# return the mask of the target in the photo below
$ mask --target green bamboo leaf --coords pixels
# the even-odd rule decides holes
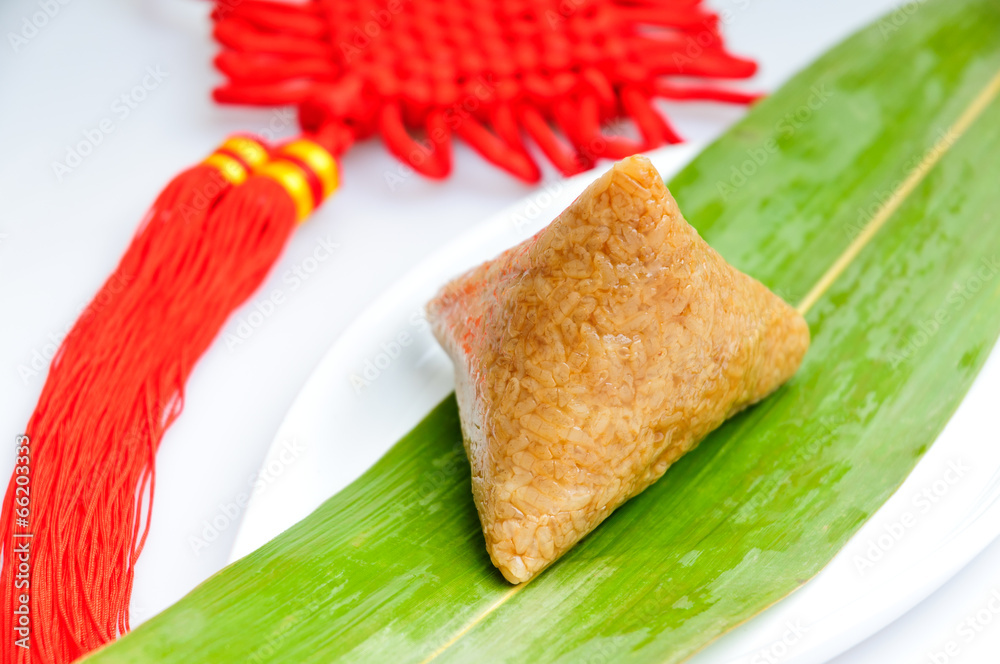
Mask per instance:
[[[1000,329],[1000,189],[1000,40],[1000,7],[992,0],[959,3],[932,0],[891,30],[875,25],[844,42],[759,105],[670,183],[684,213],[725,257],[807,311],[814,342],[798,375],[768,400],[732,419],[536,580],[514,588],[503,581],[486,556],[472,499],[455,404],[448,398],[362,477],[271,543],[212,577],[175,606],[91,658],[96,662],[327,662],[335,659],[359,662],[573,662],[595,654],[615,662],[679,662],[813,577],[898,487],[953,413],[991,349]],[[922,323],[942,314],[947,316],[928,344],[907,344]],[[955,291],[978,275],[982,287]]]

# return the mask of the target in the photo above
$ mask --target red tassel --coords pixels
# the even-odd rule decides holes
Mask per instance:
[[[154,458],[165,430],[182,410],[185,383],[196,362],[232,312],[254,292],[277,259],[295,225],[319,201],[303,199],[313,195],[306,183],[311,153],[299,151],[297,166],[279,158],[235,188],[241,155],[225,148],[202,164],[178,176],[159,197],[115,271],[66,338],[53,361],[35,412],[26,429],[26,483],[16,469],[8,488],[0,521],[4,562],[1,577],[4,626],[0,638],[4,662],[67,663],[128,631],[128,608],[135,565],[148,531],[154,480]],[[30,650],[16,646],[20,599],[30,596]],[[18,587],[19,555],[27,545],[27,588]],[[323,193],[332,191],[328,173]]]

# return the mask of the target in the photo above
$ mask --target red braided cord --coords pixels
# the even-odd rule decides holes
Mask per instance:
[[[214,92],[219,102],[259,105],[298,105],[304,131],[321,141],[332,134],[338,138],[328,148],[340,153],[355,141],[379,134],[393,154],[428,177],[445,177],[450,170],[450,135],[457,134],[486,159],[527,182],[537,181],[541,175],[522,139],[529,135],[548,159],[567,175],[590,166],[596,158],[618,158],[680,139],[654,106],[654,98],[750,103],[757,96],[701,83],[679,83],[671,78],[745,78],[756,72],[754,63],[728,54],[718,30],[718,18],[697,0],[317,0],[299,4],[257,0],[217,0],[215,34],[224,49],[215,62],[228,80]],[[601,127],[618,118],[630,118],[642,139],[603,134]]]

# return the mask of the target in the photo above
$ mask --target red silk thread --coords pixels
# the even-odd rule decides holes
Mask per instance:
[[[52,364],[39,401],[26,430],[31,442],[31,649],[14,646],[17,597],[11,560],[14,528],[11,479],[0,520],[4,561],[0,576],[5,624],[0,640],[4,662],[69,662],[126,632],[134,568],[148,532],[155,475],[155,454],[165,430],[181,412],[186,379],[229,315],[258,287],[296,225],[293,203],[274,181],[254,176],[238,187],[231,187],[214,168],[199,165],[180,176],[161,194],[119,265],[65,339]]]

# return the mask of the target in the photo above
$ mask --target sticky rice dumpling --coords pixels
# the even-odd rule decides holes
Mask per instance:
[[[637,155],[615,164],[544,230],[523,243],[448,283],[427,307],[434,332],[456,366],[456,389],[466,450],[472,469],[472,490],[491,560],[511,583],[530,580],[602,522],[616,508],[660,478],[672,464],[730,416],[767,396],[795,373],[810,342],[805,319],[762,284],[727,264],[687,222],[650,161]]]

